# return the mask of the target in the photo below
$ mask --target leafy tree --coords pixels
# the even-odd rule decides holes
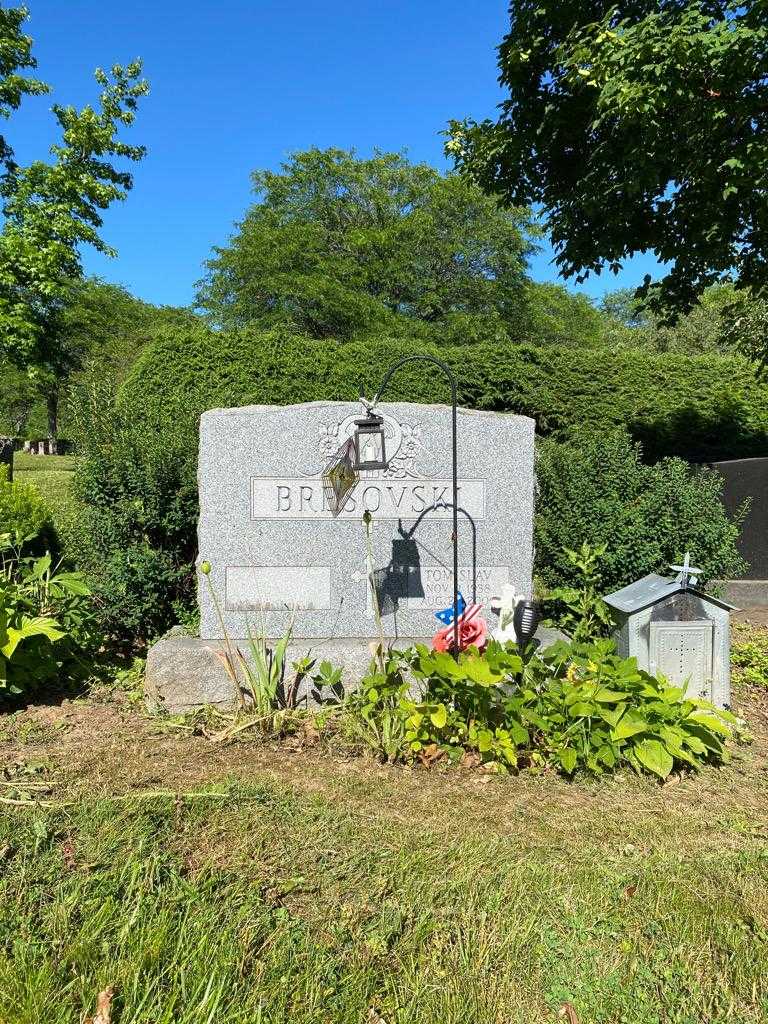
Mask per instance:
[[[764,379],[768,365],[768,300],[761,298],[736,305],[728,309],[725,324],[725,336],[730,340],[731,344],[753,361],[756,365],[759,375]]]
[[[36,68],[37,61],[31,55],[32,39],[23,33],[22,26],[27,17],[27,10],[23,7],[11,9],[0,9],[0,118],[9,119],[11,112],[19,108],[22,98],[26,95],[40,95],[49,92],[49,87],[41,81],[18,73],[23,70]],[[0,134],[0,160],[9,174],[14,170],[13,150],[5,137]]]
[[[426,164],[412,164],[401,154],[376,152],[366,160],[351,151],[313,149],[294,155],[279,172],[257,171],[251,176],[259,200],[247,212],[227,247],[215,249],[199,288],[198,302],[214,322],[230,328],[256,322],[266,325],[283,322],[313,336],[347,338],[355,334],[383,329],[394,334],[404,324],[412,336],[414,324],[441,325],[467,331],[471,318],[479,318],[484,331],[505,330],[520,318],[526,262],[531,246],[523,234],[532,230],[528,215],[520,210],[504,211],[474,185],[456,175],[443,176]]]
[[[766,353],[765,339],[768,335],[768,301],[754,298],[747,290],[737,291],[732,284],[716,284],[706,289],[690,311],[678,317],[673,325],[637,300],[632,289],[621,289],[604,296],[601,308],[610,321],[604,328],[603,340],[609,347],[646,349],[656,352],[675,352],[687,355],[718,353],[741,353],[758,364],[764,361]]]
[[[620,288],[607,293],[603,296],[600,307],[607,316],[626,327],[633,328],[646,326],[652,322],[652,318],[642,301],[638,299],[633,288]]]
[[[170,307],[156,307],[133,296],[123,287],[93,278],[71,282],[51,321],[55,326],[56,345],[51,345],[43,361],[37,366],[33,377],[9,364],[4,370],[5,380],[0,383],[0,392],[15,413],[0,419],[0,429],[10,429],[17,434],[24,433],[30,421],[39,432],[45,429],[52,438],[59,432],[61,401],[67,397],[71,385],[86,369],[102,378],[108,378],[113,388],[122,381],[145,346],[167,328],[194,323],[197,319],[191,311]]]
[[[768,290],[768,144],[767,5],[761,0],[556,0],[517,0],[510,6],[511,26],[499,49],[501,80],[510,92],[497,121],[453,123],[447,147],[457,161],[488,192],[517,205],[540,203],[548,217],[558,265],[565,277],[619,269],[626,257],[651,250],[668,266],[659,284],[645,291],[658,307],[686,311],[710,284],[732,274],[739,287],[750,287],[757,295]]]
[[[525,311],[527,322],[526,339],[539,343],[591,347],[603,343],[610,321],[603,312],[595,307],[587,296],[569,291],[561,285],[555,283],[530,281],[527,285],[525,295]]]
[[[36,385],[26,372],[8,362],[0,362],[0,435],[19,436],[25,434],[28,426],[39,403],[39,393]]]
[[[113,65],[110,74],[98,68],[94,74],[101,90],[97,108],[88,105],[81,109],[55,104],[52,108],[61,133],[61,141],[51,147],[52,161],[37,160],[24,168],[15,163],[10,146],[4,139],[0,151],[7,170],[0,185],[4,219],[0,239],[0,354],[34,371],[58,360],[59,319],[73,282],[83,275],[79,248],[85,243],[111,255],[114,251],[101,239],[102,212],[115,201],[124,199],[132,184],[131,174],[114,166],[115,159],[141,160],[145,148],[127,144],[117,136],[121,128],[132,125],[139,98],[147,93],[148,85],[141,77],[141,64],[137,61],[127,66]],[[28,12],[23,7],[0,12],[0,112],[5,116],[18,107],[23,95],[48,91],[44,83],[19,75],[19,71],[37,66],[31,54],[31,40],[20,31]]]

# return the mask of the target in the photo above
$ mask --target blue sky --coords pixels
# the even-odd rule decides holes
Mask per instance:
[[[139,113],[130,140],[148,145],[148,157],[135,170],[135,188],[126,201],[107,212],[103,236],[120,254],[114,261],[87,251],[85,270],[124,285],[141,298],[157,303],[188,304],[211,246],[224,243],[250,201],[249,173],[255,168],[276,167],[290,152],[315,145],[408,151],[411,158],[444,167],[441,132],[451,117],[491,117],[502,95],[497,82],[495,48],[507,28],[506,0],[209,0],[129,0],[26,0],[32,14],[26,28],[34,40],[40,76],[54,87],[52,96],[27,99],[8,126],[8,137],[22,163],[45,154],[54,140],[51,101],[81,105],[96,98],[93,68],[142,57],[152,88]],[[637,284],[656,264],[651,258],[636,260],[618,277],[592,279],[580,289],[595,297],[616,286]],[[538,280],[556,279],[548,248],[532,261],[531,274]]]

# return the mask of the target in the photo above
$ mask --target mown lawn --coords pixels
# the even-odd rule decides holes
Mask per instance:
[[[69,701],[0,718],[0,763],[6,763],[5,793],[24,800],[24,790],[56,807],[0,806],[0,1020],[5,1024],[70,1024],[94,1013],[97,993],[113,987],[112,1024],[211,1024],[217,1022],[472,1024],[551,1021],[693,1024],[768,1021],[768,778],[765,694],[749,689],[742,706],[756,734],[729,767],[659,785],[625,776],[602,784],[568,783],[553,777],[498,778],[458,769],[445,774],[390,768],[304,742],[263,744],[251,739],[226,747],[170,729],[117,698]]]
[[[17,452],[14,456],[14,479],[20,481],[33,484],[39,491],[51,509],[53,521],[66,554],[71,544],[70,538],[73,522],[77,515],[77,509],[72,494],[72,484],[75,459],[71,456],[40,456]]]
[[[73,456],[37,456],[18,451],[14,456],[14,475],[16,479],[33,484],[39,489],[53,509],[68,503],[74,466]]]
[[[22,480],[26,483],[34,483],[54,512],[69,507],[71,500],[72,477],[76,462],[71,455],[28,455],[23,452],[16,452],[13,458],[13,475],[15,480]]]

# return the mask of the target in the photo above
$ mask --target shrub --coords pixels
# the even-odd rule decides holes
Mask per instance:
[[[51,512],[35,486],[17,481],[12,482],[8,481],[8,467],[0,464],[0,534],[9,534],[17,546],[27,543],[45,534],[50,540],[51,530]]]
[[[103,630],[111,636],[130,643],[156,637],[187,614],[192,602],[197,512],[196,461],[184,447],[176,433],[149,420],[136,421],[127,407],[115,408],[110,393],[91,381],[78,394],[76,428],[79,454],[75,478],[75,493],[80,512],[71,543],[92,585],[95,602]]]
[[[364,719],[363,739],[388,759],[417,760],[428,766],[442,759],[471,764],[482,763],[503,773],[524,766],[536,770],[551,766],[569,775],[581,770],[595,775],[624,766],[665,779],[676,766],[696,770],[708,761],[728,760],[726,745],[735,718],[704,701],[687,697],[684,687],[673,686],[638,669],[635,659],[620,659],[610,639],[586,644],[560,642],[525,662],[514,646],[491,642],[483,654],[472,648],[455,658],[420,645],[401,654],[390,653],[385,672],[371,670],[359,697],[350,701],[349,710]],[[408,683],[413,680],[420,696],[414,699]]]
[[[447,344],[438,348],[422,340],[373,337],[346,342],[308,339],[283,329],[213,332],[200,325],[165,333],[142,354],[123,388],[120,402],[142,419],[157,420],[195,432],[198,417],[205,409],[254,403],[285,404],[323,399],[357,400],[361,385],[369,394],[377,387],[389,365],[415,349],[441,356],[456,373],[460,403],[471,408],[516,412],[534,417],[539,434],[565,440],[588,424],[602,431],[627,426],[631,435],[642,442],[648,460],[675,454],[692,461],[764,455],[768,435],[768,388],[759,382],[745,359],[712,355],[696,357],[642,352],[476,342],[471,345]],[[387,398],[427,403],[448,401],[447,383],[428,365],[415,363],[392,380]]]
[[[581,770],[595,774],[626,764],[638,773],[647,772],[665,779],[674,768],[687,767],[696,770],[708,761],[723,762],[729,757],[725,744],[737,719],[728,712],[718,710],[705,701],[687,696],[684,687],[675,686],[638,669],[636,660],[618,658],[611,640],[600,640],[590,644],[555,644],[529,664],[529,678],[524,680],[522,696],[526,719],[535,731],[535,744],[544,763],[555,764],[568,774]]]
[[[524,701],[518,689],[510,693],[510,688],[521,681],[524,662],[512,644],[507,649],[492,641],[483,655],[471,647],[456,659],[448,653],[432,651],[421,645],[416,646],[411,657],[413,675],[423,692],[419,702],[403,701],[402,710],[406,718],[406,751],[429,764],[442,752],[452,761],[476,758],[504,771],[518,767],[518,748],[528,749],[531,737],[526,724]]]
[[[651,466],[643,463],[641,446],[619,431],[602,436],[586,432],[577,443],[561,444],[545,441],[540,444],[537,457],[537,490],[535,532],[537,571],[547,586],[581,585],[579,570],[565,552],[582,544],[607,547],[598,570],[604,594],[650,572],[664,573],[690,549],[695,565],[703,570],[703,581],[738,576],[745,566],[735,547],[740,525],[729,518],[720,499],[723,483],[720,474],[707,468],[693,468],[678,458],[666,458]]]
[[[61,571],[53,565],[50,552],[40,557],[23,556],[13,547],[10,533],[0,534],[0,696],[26,694],[88,669],[82,658],[91,641],[92,618],[88,588],[80,574]]]

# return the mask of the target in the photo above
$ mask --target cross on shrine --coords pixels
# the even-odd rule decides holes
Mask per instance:
[[[682,565],[670,565],[671,569],[678,573],[676,580],[684,589],[688,589],[689,586],[694,587],[698,584],[698,576],[702,573],[701,569],[690,566],[690,553],[686,550]]]

